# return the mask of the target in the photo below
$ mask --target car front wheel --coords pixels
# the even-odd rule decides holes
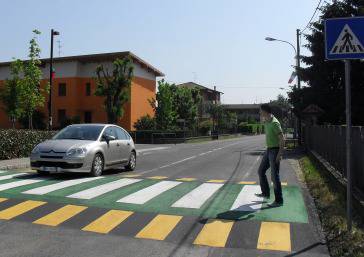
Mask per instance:
[[[135,170],[136,166],[136,153],[133,151],[132,151],[129,158],[129,162],[128,163],[126,167],[125,165],[126,170],[131,171]]]
[[[104,161],[103,156],[99,153],[98,152],[95,156],[92,164],[91,175],[95,177],[100,176],[102,174],[104,167]]]

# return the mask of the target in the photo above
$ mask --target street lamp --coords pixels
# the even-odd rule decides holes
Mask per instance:
[[[54,36],[56,36],[60,34],[59,32],[54,30],[55,29],[51,29],[51,39],[50,58],[50,64],[49,83],[50,87],[49,92],[48,111],[49,118],[48,123],[48,129],[51,130],[52,128],[52,82],[54,73],[53,70],[53,40]]]
[[[297,82],[297,86],[299,90],[301,88],[300,83],[301,85],[301,79],[298,72],[300,68],[300,45],[299,41],[300,31],[299,29],[296,30],[297,40],[297,48],[291,43],[287,41],[274,38],[270,37],[266,37],[265,40],[270,41],[276,41],[285,43],[290,45],[294,50],[296,58],[296,68]],[[301,143],[301,119],[302,118],[298,117],[298,141],[300,145]]]

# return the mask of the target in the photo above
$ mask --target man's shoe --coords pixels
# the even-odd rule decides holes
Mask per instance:
[[[283,206],[283,202],[278,202],[274,201],[274,202],[268,204],[268,207],[275,208],[275,207],[279,207]]]
[[[271,198],[269,197],[271,196],[267,195],[260,193],[261,194],[256,193],[255,196],[263,198]]]

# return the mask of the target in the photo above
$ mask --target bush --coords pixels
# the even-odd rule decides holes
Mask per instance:
[[[202,121],[199,125],[198,127],[199,131],[202,135],[207,135],[208,132],[211,131],[212,127],[212,121],[208,120],[204,121]]]
[[[33,114],[32,121],[33,119],[33,128],[37,130],[42,130],[46,129],[47,126],[45,122],[46,120],[45,114],[42,112],[38,110],[36,110]],[[28,128],[29,126],[29,120],[28,116],[24,116],[19,119],[19,123],[21,124],[22,128]]]
[[[0,160],[7,159],[26,157],[28,157],[35,146],[44,140],[49,139],[54,135],[55,135],[56,131],[48,131],[26,130],[19,130],[11,129],[7,130],[3,129],[0,129]]]
[[[137,130],[151,130],[155,129],[155,119],[149,115],[144,115],[146,116],[143,116],[134,123],[134,128]]]

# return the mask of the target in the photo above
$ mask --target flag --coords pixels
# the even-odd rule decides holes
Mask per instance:
[[[290,78],[289,78],[288,82],[289,84],[292,83],[296,76],[297,75],[295,71],[293,71]]]

